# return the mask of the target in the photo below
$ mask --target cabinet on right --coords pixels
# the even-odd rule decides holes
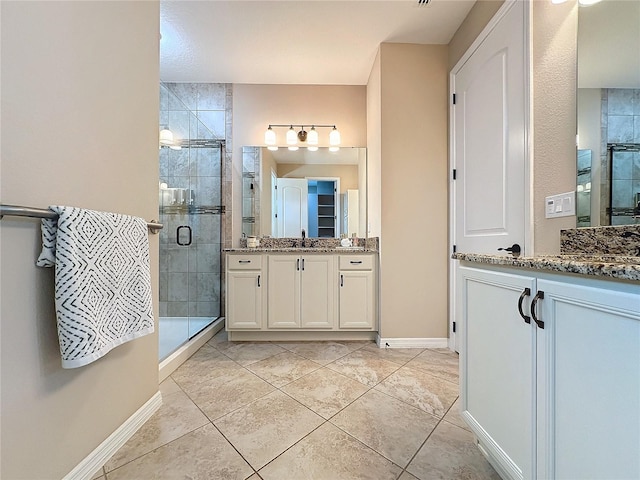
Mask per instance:
[[[640,472],[640,284],[501,267],[475,268],[466,265],[459,267],[459,292],[461,301],[457,321],[462,338],[460,356],[461,411],[493,465],[503,478],[524,479],[639,479]]]
[[[375,301],[375,274],[374,255],[340,255],[339,260],[339,328],[344,329],[375,329],[376,308]]]

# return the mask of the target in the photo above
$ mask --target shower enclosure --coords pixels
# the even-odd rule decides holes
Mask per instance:
[[[611,168],[610,191],[610,207],[607,212],[610,217],[610,225],[625,225],[640,224],[640,144],[629,143],[625,144],[608,144],[608,149]]]
[[[159,356],[161,361],[169,356],[220,316],[221,254],[221,216],[224,212],[221,199],[222,162],[224,147],[224,137],[217,137],[209,121],[212,115],[199,117],[165,84],[160,85],[160,117],[161,145],[159,155],[159,208],[160,222],[164,224],[160,239],[160,285]]]

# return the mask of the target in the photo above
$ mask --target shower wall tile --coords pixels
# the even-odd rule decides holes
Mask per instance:
[[[633,115],[640,116],[640,89],[634,89],[634,102]]]
[[[632,180],[612,180],[612,187],[613,191],[612,194],[611,203],[613,208],[633,208]]]
[[[189,305],[187,301],[182,302],[178,301],[170,301],[167,305],[167,316],[175,316],[182,317],[188,315],[188,309]]]
[[[168,272],[159,272],[159,300],[162,302],[168,302]]]
[[[615,155],[615,160],[612,166],[612,178],[615,180],[624,180],[631,179],[633,170],[633,152],[617,152]]]
[[[190,112],[184,110],[180,111],[169,111],[168,120],[168,127],[172,132],[174,136],[174,140],[188,140],[190,137]]]
[[[192,177],[192,182],[195,181],[196,199],[196,205],[221,205],[220,177],[209,177],[199,176],[197,177]]]
[[[196,110],[224,110],[226,103],[226,84],[220,83],[200,83],[195,85],[197,89],[197,103]]]
[[[220,249],[219,244],[201,244],[196,247],[197,251],[196,255],[197,259],[195,270],[196,272],[209,273],[220,273]]]
[[[608,119],[608,132],[607,141],[610,143],[632,143],[634,135],[634,125],[633,116],[626,116],[610,115]]]
[[[608,109],[609,115],[633,115],[634,113],[635,93],[633,89],[612,89],[609,95]]]
[[[159,307],[158,316],[161,317],[165,317],[169,315],[168,312],[168,302],[164,301],[160,301],[159,303]]]
[[[194,111],[197,109],[197,85],[190,83],[168,83],[166,84],[169,89],[179,100],[180,109],[188,109]]]
[[[171,302],[179,302],[188,300],[188,288],[189,274],[185,273],[178,273],[168,272],[168,300]]]
[[[632,179],[639,180],[640,180],[640,152],[633,152],[633,160],[632,175]]]
[[[168,175],[173,177],[180,176],[189,176],[189,170],[190,156],[189,149],[185,149],[177,150],[168,149],[169,153],[168,158]],[[173,185],[169,185],[169,187],[176,187]]]
[[[196,161],[191,163],[191,176],[221,176],[221,169],[220,148],[200,148],[196,150]]]
[[[188,247],[176,246],[169,246],[166,253],[168,260],[168,271],[173,273],[188,272],[189,262],[189,251]]]
[[[212,301],[217,299],[219,294],[219,288],[218,291],[218,295],[216,295],[216,285],[219,285],[219,281],[220,275],[216,273],[197,273],[197,299],[200,301]]]
[[[197,113],[198,118],[210,133],[213,133],[211,138],[220,139],[225,138],[225,110],[199,110]]]
[[[162,83],[160,86],[159,98],[160,118],[160,124],[162,124],[162,114],[168,110],[169,106],[169,94],[166,87]]]
[[[640,114],[633,117],[634,121],[634,132],[633,143],[640,143]]]

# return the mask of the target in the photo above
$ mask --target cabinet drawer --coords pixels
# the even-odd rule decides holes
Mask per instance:
[[[262,255],[229,255],[228,258],[227,268],[230,270],[260,270],[262,267]]]
[[[340,255],[339,266],[339,270],[373,270],[373,255]]]

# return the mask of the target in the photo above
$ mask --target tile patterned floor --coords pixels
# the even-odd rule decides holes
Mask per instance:
[[[240,343],[228,342],[225,332],[220,332],[160,385],[164,403],[156,414],[113,456],[96,476],[97,480],[135,479],[280,480],[370,480],[500,479],[474,444],[473,437],[458,413],[458,355],[443,349],[379,349],[373,342],[256,342]]]

